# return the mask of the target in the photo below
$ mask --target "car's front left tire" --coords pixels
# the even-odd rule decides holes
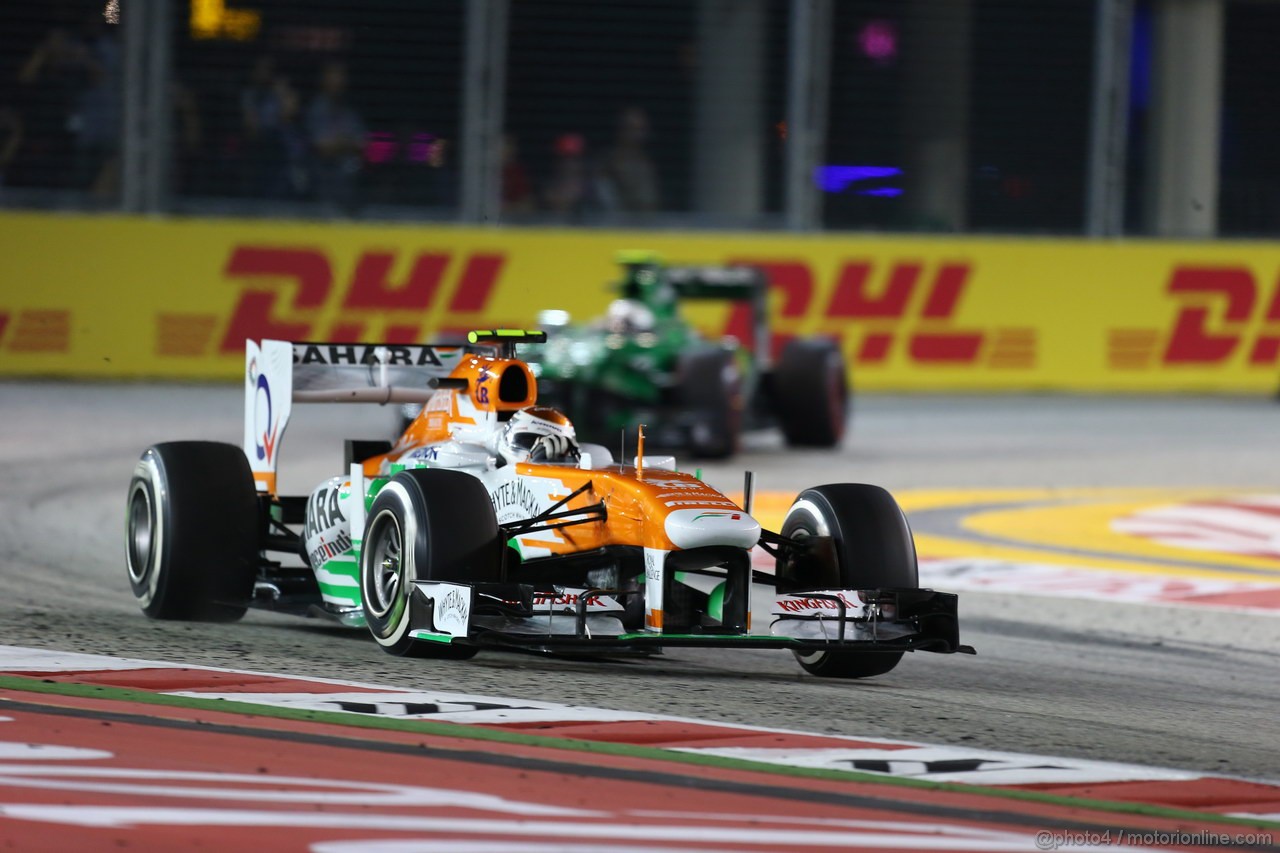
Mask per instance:
[[[470,474],[442,469],[411,469],[395,475],[378,493],[368,513],[361,550],[360,577],[362,604],[370,633],[383,649],[392,655],[460,659],[475,655],[475,646],[419,640],[412,637],[410,605],[414,581],[491,582],[501,580],[503,547],[492,503],[482,483]]]

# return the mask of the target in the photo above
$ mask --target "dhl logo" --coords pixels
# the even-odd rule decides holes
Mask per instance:
[[[241,289],[216,345],[220,355],[240,354],[246,339],[318,340],[345,342],[375,340],[388,343],[415,343],[424,340],[429,329],[450,332],[477,326],[488,306],[506,257],[498,252],[459,253],[426,251],[408,255],[370,249],[360,254],[347,281],[335,276],[330,256],[317,248],[240,245],[232,249],[222,275]],[[204,355],[221,322],[216,315],[163,314],[158,316],[158,352],[165,355]]]
[[[451,314],[480,314],[487,306],[504,261],[503,253],[473,253],[456,259],[450,252],[419,252],[400,281],[393,280],[394,252],[366,251],[359,256],[349,282],[337,289],[328,256],[318,249],[237,246],[227,262],[225,277],[249,281],[233,311],[220,345],[221,352],[242,351],[245,338],[296,340],[320,339],[343,342],[375,339],[389,343],[410,343],[422,341],[427,312],[436,306],[436,301],[452,261],[457,279],[445,311]],[[319,329],[313,314],[327,305],[337,295],[342,317]]]
[[[64,309],[30,309],[13,312],[0,311],[0,348],[14,353],[33,354],[66,353],[71,349],[71,311]]]
[[[819,296],[818,279],[810,265],[801,261],[738,257],[728,263],[756,265],[767,273],[771,289],[781,294],[772,344],[776,355],[785,341],[816,319],[816,332],[837,339],[858,365],[876,366],[897,358],[921,365],[983,365],[995,368],[1032,368],[1036,360],[1036,330],[1030,327],[982,329],[955,326],[955,318],[971,282],[972,265],[967,262],[943,262],[932,266],[918,261],[899,261],[881,266],[867,260],[848,260],[841,265],[826,296]],[[722,332],[750,340],[750,308],[743,304],[733,310]]]
[[[1169,278],[1165,294],[1177,303],[1177,312],[1168,331],[1149,328],[1136,329],[1112,328],[1109,337],[1109,360],[1112,367],[1123,369],[1146,369],[1158,363],[1170,366],[1212,366],[1242,357],[1248,366],[1273,367],[1280,358],[1280,279],[1267,298],[1248,268],[1238,265],[1176,265]]]

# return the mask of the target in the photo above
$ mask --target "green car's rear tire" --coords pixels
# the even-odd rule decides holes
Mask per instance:
[[[243,616],[253,592],[260,552],[262,520],[253,476],[243,451],[232,444],[191,441],[159,444],[148,449],[136,465],[127,496],[126,562],[132,591],[144,613],[151,618],[218,622],[235,621]]]
[[[686,412],[693,413],[699,418],[692,428],[689,449],[694,456],[710,459],[728,458],[739,449],[743,423],[743,399],[741,375],[733,353],[719,348],[700,348],[684,354],[681,358],[679,368],[680,401]]]
[[[846,367],[840,350],[833,342],[826,340],[794,339],[785,346],[772,376],[777,418],[789,446],[832,447],[840,443],[846,431],[849,414],[849,394]]]
[[[780,533],[784,536],[798,539],[813,535],[833,537],[835,546],[837,576],[844,589],[919,588],[918,567],[913,537],[904,514],[891,494],[878,486],[862,484],[835,484],[815,487],[801,492],[786,515]],[[820,652],[795,652],[799,664],[812,675],[834,678],[866,678],[891,672],[903,657],[903,652]]]
[[[503,547],[491,500],[483,484],[469,473],[440,469],[412,469],[397,474],[379,491],[368,513],[360,559],[360,582],[363,609],[370,632],[386,652],[399,656],[463,659],[476,655],[475,646],[417,640],[410,636],[410,598],[413,581],[491,582],[501,580]]]

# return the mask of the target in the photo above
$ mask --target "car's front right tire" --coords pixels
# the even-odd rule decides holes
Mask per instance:
[[[243,451],[231,444],[197,441],[162,443],[148,448],[135,466],[126,501],[126,562],[131,589],[142,611],[150,618],[223,622],[241,619],[251,598],[258,565],[262,524],[254,479]]]
[[[800,539],[810,536],[832,537],[836,565],[832,574],[844,589],[915,588],[919,586],[917,558],[912,534],[904,514],[891,494],[881,487],[864,484],[830,484],[808,489],[800,493],[785,517],[780,533],[787,538]],[[898,651],[817,651],[795,653],[797,660],[806,671],[816,676],[836,678],[863,678],[886,674],[897,666],[905,653]]]

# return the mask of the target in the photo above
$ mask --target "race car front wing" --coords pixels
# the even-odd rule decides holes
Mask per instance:
[[[972,647],[959,644],[956,595],[923,589],[825,590],[777,594],[768,633],[750,633],[749,625],[738,631],[712,627],[668,632],[627,630],[624,626],[625,600],[644,591],[566,588],[538,589],[528,584],[483,584],[415,582],[410,599],[410,635],[419,641],[492,647],[530,647],[551,650],[579,650],[589,648],[636,649],[670,647],[728,647],[781,648],[799,651],[927,651],[941,653],[975,653]]]

